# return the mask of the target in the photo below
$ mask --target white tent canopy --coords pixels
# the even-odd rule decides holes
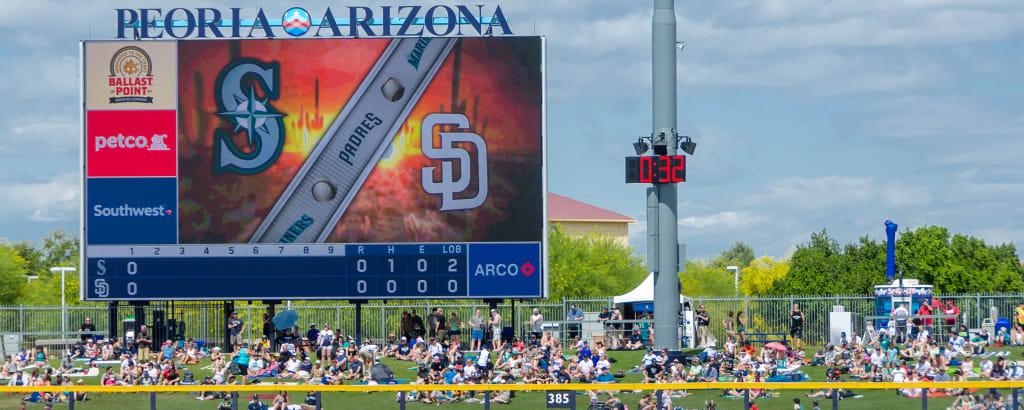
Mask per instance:
[[[655,282],[654,273],[649,273],[648,277],[634,289],[622,295],[613,298],[615,304],[653,303],[654,299],[654,292]],[[690,298],[680,295],[679,300],[680,304],[690,301]]]

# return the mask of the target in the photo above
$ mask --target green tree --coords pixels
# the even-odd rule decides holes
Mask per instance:
[[[28,263],[12,246],[5,243],[0,243],[0,304],[12,304],[18,302],[23,294],[27,279],[25,275]]]
[[[742,272],[740,287],[741,291],[747,295],[761,295],[768,294],[774,286],[775,282],[785,277],[789,270],[789,262],[784,259],[777,260],[767,256],[753,260]]]
[[[813,233],[809,243],[798,245],[790,260],[790,267],[786,276],[781,280],[777,281],[770,293],[777,294],[825,294],[852,293],[845,286],[845,277],[849,272],[848,259],[843,253],[839,243],[828,235],[824,228],[821,232]]]
[[[632,255],[632,249],[619,243],[615,239],[605,235],[576,236],[567,234],[557,225],[550,230],[548,239],[550,279],[550,295],[553,300],[560,300],[567,297],[605,296],[617,295],[630,290],[644,280],[647,274],[643,260]]]
[[[730,265],[742,268],[750,265],[755,258],[754,250],[748,245],[741,241],[738,241],[713,260],[713,263],[716,267],[723,268]]]
[[[30,257],[28,264],[31,273],[40,277],[25,286],[21,303],[34,304],[59,304],[61,300],[61,274],[50,272],[49,268],[61,266],[74,267],[80,270],[79,261],[79,243],[78,238],[61,229],[57,229],[42,239],[42,246],[37,248],[26,242],[16,244],[20,250]],[[66,302],[70,304],[80,304],[79,293],[79,271],[66,273],[66,281],[64,285]]]
[[[686,261],[686,271],[680,273],[681,293],[688,296],[733,296],[735,293],[735,286],[733,274],[722,267],[718,267],[714,261],[709,261],[696,259]]]

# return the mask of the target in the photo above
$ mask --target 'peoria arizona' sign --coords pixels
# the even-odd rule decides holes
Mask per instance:
[[[410,6],[381,6],[375,7],[355,6],[318,10],[320,18],[313,18],[309,11],[300,7],[291,7],[278,17],[276,13],[259,8],[254,13],[238,8],[221,9],[213,8],[182,8],[162,9],[156,8],[116,9],[117,38],[157,39],[162,38],[273,38],[281,36],[300,37],[364,37],[439,36],[462,35],[475,36],[512,35],[508,21],[499,5],[490,10],[481,5],[443,5],[425,6],[414,5]]]

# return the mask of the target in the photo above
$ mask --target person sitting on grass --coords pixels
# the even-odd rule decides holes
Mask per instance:
[[[364,377],[364,373],[365,369],[361,358],[358,355],[350,358],[347,371],[348,371],[348,374],[344,376],[344,379],[349,380],[360,380]]]
[[[718,366],[714,357],[709,362],[704,364],[700,379],[701,382],[718,382],[719,373]]]
[[[975,336],[971,339],[970,343],[971,353],[975,355],[980,355],[985,353],[985,348],[988,344],[988,337],[986,329],[982,329],[982,332],[975,333]]]
[[[180,379],[179,374],[176,367],[172,364],[163,372],[160,385],[177,385],[180,383]]]
[[[46,358],[48,357],[48,353],[46,348],[42,346],[37,346],[34,353],[35,363],[34,363],[37,368],[42,368],[47,367]]]
[[[413,360],[413,348],[409,344],[406,337],[402,336],[400,343],[396,349],[395,354],[396,360],[407,361]]]

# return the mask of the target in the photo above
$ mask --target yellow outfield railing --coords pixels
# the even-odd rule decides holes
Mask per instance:
[[[904,388],[938,389],[954,388],[1003,389],[1024,388],[1024,381],[967,381],[963,382],[912,382],[904,383],[882,382],[787,382],[745,383],[738,382],[684,383],[639,383],[585,384],[581,383],[559,384],[464,384],[460,385],[438,384],[390,384],[368,385],[280,385],[276,384],[226,385],[152,386],[0,386],[0,393],[49,392],[147,393],[182,392],[219,392],[226,391],[249,392],[282,391],[359,392],[442,391],[454,390],[497,391],[513,390],[520,391],[610,390],[651,390],[749,389],[805,390],[812,389],[862,389],[875,390]]]

